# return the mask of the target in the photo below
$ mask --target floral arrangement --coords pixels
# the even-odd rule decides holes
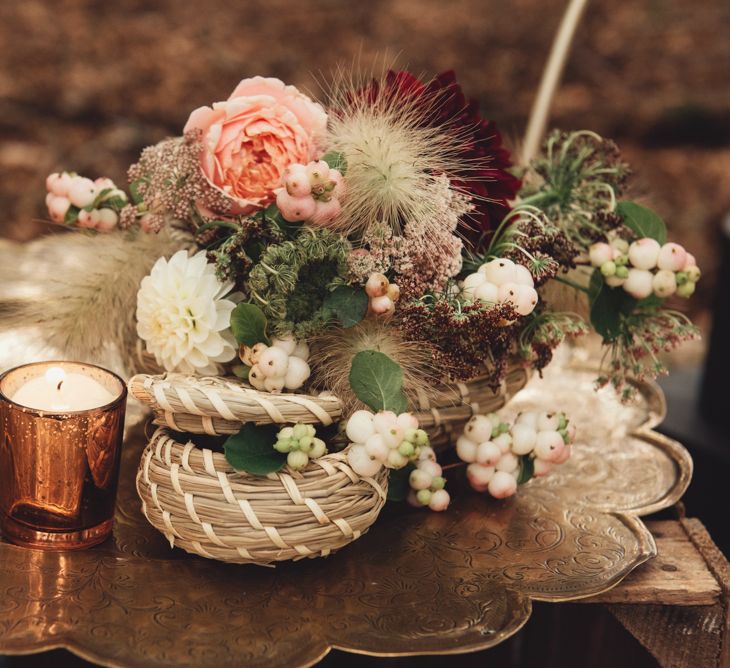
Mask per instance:
[[[147,265],[136,293],[107,297],[105,319],[135,320],[130,352],[139,340],[165,371],[189,374],[234,374],[261,393],[333,391],[342,401],[347,415],[342,427],[352,469],[368,477],[384,466],[400,473],[401,484],[390,483],[416,504],[442,510],[449,504],[444,479],[426,433],[408,410],[409,399],[440,382],[460,382],[482,375],[497,388],[511,363],[542,370],[558,343],[593,329],[602,337],[609,359],[598,383],[611,385],[628,400],[633,389],[629,381],[665,371],[658,355],[697,335],[691,323],[665,300],[690,296],[701,274],[692,255],[667,240],[666,226],[655,212],[625,198],[630,172],[614,143],[588,131],[550,133],[541,155],[528,165],[513,166],[495,124],[483,118],[450,72],[426,81],[405,72],[388,71],[381,78],[335,82],[324,105],[274,78],[243,79],[227,99],[192,111],[181,135],[147,148],[130,168],[128,194],[107,178],[93,180],[68,172],[49,175],[47,203],[52,221],[99,236],[126,240],[135,248],[134,267]],[[474,416],[455,446],[473,486],[500,498],[513,494],[518,485],[568,459],[573,434],[564,415],[529,415],[508,426],[494,416]],[[237,469],[264,474],[288,465],[294,471],[325,454],[328,446],[311,425],[247,425],[226,443],[226,456]],[[555,284],[587,298],[586,319],[564,307],[565,296],[550,300]],[[164,239],[139,252],[139,238]],[[65,323],[45,316],[51,334]],[[77,318],[87,317],[80,299]]]

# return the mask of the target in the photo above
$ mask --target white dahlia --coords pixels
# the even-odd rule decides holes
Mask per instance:
[[[187,251],[178,251],[168,260],[159,258],[148,275],[143,279],[137,297],[137,333],[146,343],[146,348],[166,370],[187,373],[209,374],[216,373],[215,363],[231,361],[235,355],[235,343],[229,331],[231,315],[235,302],[223,298],[232,290],[232,283],[222,284],[217,277],[213,265],[208,263],[204,251],[189,257]]]

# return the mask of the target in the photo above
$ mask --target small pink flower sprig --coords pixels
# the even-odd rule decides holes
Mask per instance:
[[[276,202],[283,218],[289,222],[307,221],[320,226],[325,226],[336,218],[342,209],[340,201],[344,196],[346,187],[340,170],[331,168],[325,160],[318,160],[305,165],[296,163],[290,165],[285,169],[282,179],[282,187],[277,191]]]
[[[505,498],[516,494],[519,485],[534,477],[546,476],[554,466],[565,463],[571,456],[571,445],[575,437],[575,428],[569,422],[564,413],[555,413],[530,411],[520,413],[513,425],[503,422],[497,414],[475,415],[465,425],[464,431],[456,443],[457,456],[467,464],[467,477],[471,485],[476,491],[485,492],[496,498]]]
[[[670,242],[662,245],[653,238],[646,237],[637,240],[630,244],[623,239],[617,238],[608,243],[602,242],[593,244],[588,251],[591,265],[599,269],[609,287],[621,287],[630,295],[636,299],[644,299],[653,294],[662,299],[667,298],[675,294],[686,299],[694,293],[697,282],[701,275],[694,256],[678,244]]]
[[[46,180],[47,195],[46,202],[51,219],[56,223],[96,230],[100,232],[109,232],[116,228],[120,219],[120,212],[128,203],[127,195],[108,178],[99,178],[94,181],[74,173],[64,172],[50,174]]]

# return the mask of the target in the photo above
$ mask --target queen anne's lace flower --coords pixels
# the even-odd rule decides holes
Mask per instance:
[[[214,266],[208,263],[204,251],[189,257],[186,251],[178,251],[170,259],[160,258],[155,264],[150,274],[143,279],[137,298],[137,331],[140,338],[146,342],[147,351],[155,356],[157,363],[169,371],[204,374],[216,372],[215,364],[232,360],[235,355],[235,344],[228,330],[235,302],[222,298],[232,290],[232,283],[221,283],[216,275]]]

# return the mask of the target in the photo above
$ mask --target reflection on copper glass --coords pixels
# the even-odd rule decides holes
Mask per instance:
[[[4,538],[14,543],[50,549],[79,549],[102,542],[111,532],[126,405],[126,387],[119,377],[101,368],[87,364],[67,362],[51,362],[26,365],[6,372],[0,379],[0,529]],[[17,397],[32,405],[35,395],[21,392],[22,387],[39,387],[38,395],[43,395],[43,382],[53,378],[53,392],[66,392],[61,400],[45,397],[37,398],[41,408],[31,408],[13,400]],[[78,392],[88,392],[88,386],[98,389],[98,407],[86,407],[95,401],[87,395],[78,397],[58,383],[67,378],[81,380]]]

